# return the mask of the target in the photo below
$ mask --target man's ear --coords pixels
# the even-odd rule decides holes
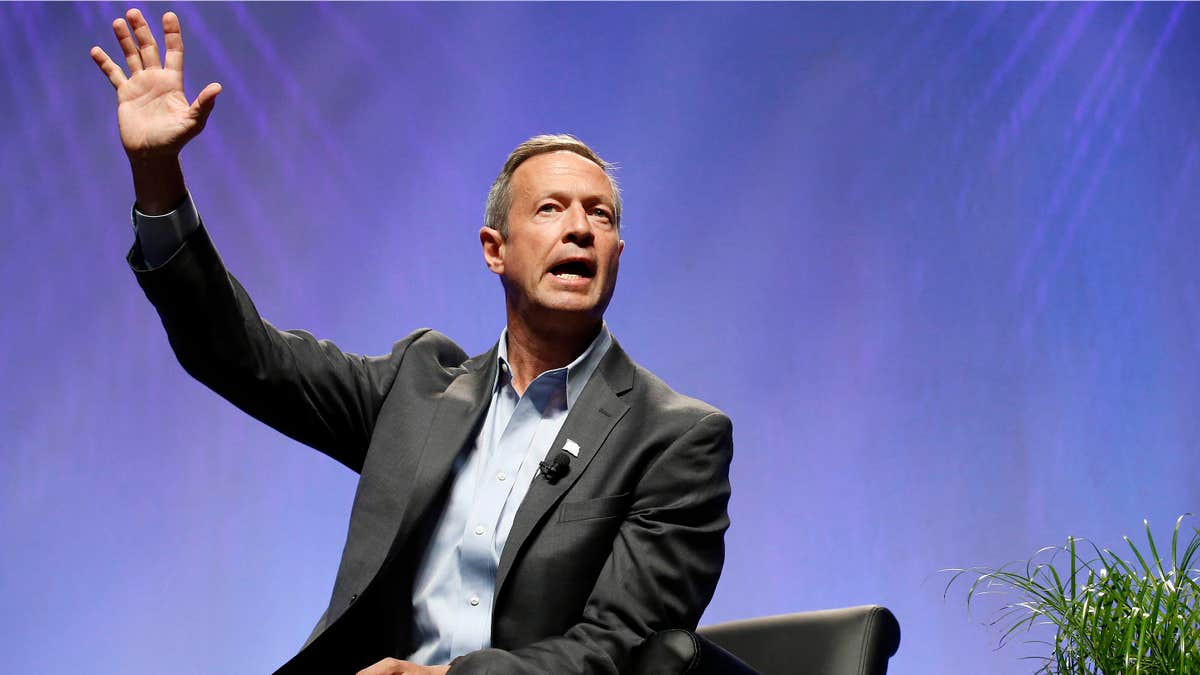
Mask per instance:
[[[485,226],[480,229],[479,234],[485,264],[495,274],[504,274],[504,252],[505,240],[498,230]]]

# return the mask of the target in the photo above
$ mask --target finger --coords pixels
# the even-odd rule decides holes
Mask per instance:
[[[114,33],[120,45],[125,57],[129,70],[130,77],[143,69],[142,61],[130,30],[126,22],[121,19],[115,19],[112,25]]]
[[[165,67],[172,70],[182,73],[183,69],[183,42],[180,23],[177,15],[173,12],[168,12],[163,15],[163,24],[164,42],[166,46]]]
[[[94,46],[90,51],[90,55],[99,68],[108,78],[110,82],[115,88],[119,88],[127,79],[124,73],[99,46]]]
[[[136,37],[143,68],[148,69],[162,68],[162,62],[158,52],[157,44],[150,28],[140,11],[136,9],[131,9],[127,12],[126,17],[133,29],[134,35]]]
[[[201,125],[203,125],[214,108],[217,95],[222,91],[222,86],[218,83],[213,82],[206,86],[198,95],[190,107],[197,118]]]

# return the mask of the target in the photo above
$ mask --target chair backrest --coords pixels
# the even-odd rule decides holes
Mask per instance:
[[[840,609],[814,611],[736,621],[702,627],[696,633],[733,654],[763,675],[885,675],[888,659],[897,651],[900,640],[900,628],[895,616],[886,608],[877,604]]]

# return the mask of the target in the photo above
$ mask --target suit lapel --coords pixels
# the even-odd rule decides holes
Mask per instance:
[[[612,345],[569,413],[547,456],[553,458],[570,438],[579,445],[579,455],[571,460],[569,473],[554,484],[540,478],[535,479],[517,511],[498,564],[494,597],[499,598],[506,578],[514,562],[533,530],[562,496],[578,479],[601,449],[605,441],[616,424],[630,408],[619,396],[632,388],[633,364],[614,339]]]
[[[491,400],[491,385],[495,382],[497,349],[495,345],[489,352],[473,358],[463,365],[468,371],[454,379],[443,393],[431,423],[413,481],[411,480],[412,492],[401,518],[401,526],[393,544],[407,540],[419,518],[423,517],[437,494],[445,484],[455,460],[473,439],[480,422]]]

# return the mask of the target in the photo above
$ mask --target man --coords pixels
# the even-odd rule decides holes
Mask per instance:
[[[112,25],[129,67],[128,76],[97,46],[91,56],[117,90],[120,134],[134,173],[136,240],[128,261],[162,320],[179,360],[188,372],[245,411],[361,473],[345,547],[329,605],[303,649],[279,673],[620,673],[628,667],[632,650],[653,630],[695,626],[715,587],[723,560],[731,437],[729,418],[704,403],[678,394],[626,357],[602,319],[614,291],[621,253],[619,193],[604,160],[570,136],[545,136],[527,140],[511,154],[492,188],[480,240],[485,264],[503,283],[508,325],[494,349],[472,359],[444,335],[422,329],[397,342],[387,356],[369,358],[348,354],[301,331],[279,331],[261,319],[244,290],[224,268],[185,188],[178,153],[205,125],[221,86],[210,83],[189,105],[182,89],[183,44],[178,17],[164,14],[165,68],[148,24],[136,9]]]

